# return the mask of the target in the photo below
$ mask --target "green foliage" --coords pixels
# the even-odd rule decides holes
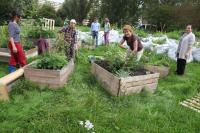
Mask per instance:
[[[149,51],[146,50],[144,53],[143,58],[142,56],[141,62],[144,62],[142,63],[147,64],[159,66],[164,66],[168,67],[175,62],[169,58],[166,54],[157,54],[153,52]]]
[[[63,55],[58,54],[54,53],[50,53],[52,54],[44,54],[41,58],[37,60],[35,65],[32,67],[36,67],[38,69],[44,69],[57,70],[61,69],[67,64],[66,57]]]
[[[7,73],[8,75],[8,65],[6,64],[1,63],[0,66],[0,78],[6,75]]]
[[[166,38],[162,39],[153,40],[153,43],[161,45],[166,43]]]
[[[0,26],[0,47],[3,48],[7,48],[8,38],[8,27],[6,26]]]
[[[45,3],[45,5],[44,3],[40,9],[39,7],[38,16],[42,18],[44,17],[47,18],[51,18],[52,19],[56,17],[56,12],[54,7],[49,3]]]
[[[105,58],[104,60],[106,61],[108,66],[105,67],[108,67],[109,71],[110,71],[115,74],[119,76],[124,76],[130,74],[132,72],[138,71],[144,68],[143,63],[141,62],[136,61],[136,57],[135,55],[131,55],[127,58],[125,58],[125,54],[121,48],[117,47],[114,44],[113,46],[109,46],[109,47],[104,56]]]
[[[65,48],[67,44],[68,46],[71,45],[67,43],[64,39],[64,35],[63,34],[59,34],[57,37],[55,45],[53,46],[53,50],[56,54],[56,52],[59,53],[65,53]]]
[[[91,64],[87,61],[88,55],[96,55],[103,56],[108,49],[104,46],[101,46],[94,50],[80,49],[78,56],[78,60],[74,72],[70,77],[67,84],[62,89],[56,90],[38,90],[36,86],[29,82],[21,80],[16,84],[10,94],[11,97],[10,102],[0,102],[0,133],[14,132],[19,133],[25,132],[26,133],[30,132],[39,133],[37,132],[48,133],[66,132],[69,133],[86,133],[79,124],[79,121],[88,119],[94,124],[95,132],[98,133],[159,133],[163,132],[174,133],[198,133],[200,122],[200,115],[192,110],[182,107],[179,102],[194,96],[200,91],[199,83],[200,79],[200,70],[199,63],[192,62],[187,65],[185,76],[178,76],[173,74],[176,68],[176,62],[170,63],[171,70],[170,74],[166,78],[160,79],[156,92],[152,94],[145,92],[128,96],[114,97],[107,93],[101,85],[90,72],[90,68]],[[23,92],[14,92],[23,90]]]
[[[171,31],[173,32],[168,32],[166,33],[168,37],[169,38],[179,40],[181,35],[181,31]]]
[[[28,32],[28,37],[33,38],[40,38],[40,36],[42,36],[46,38],[55,38],[55,36],[56,36],[54,31],[50,30],[44,30],[36,28],[31,30]]]
[[[139,37],[146,38],[148,37],[149,33],[146,31],[138,29],[134,29],[134,31]]]
[[[77,26],[76,25],[77,29],[83,32],[90,32],[90,27],[86,26],[78,25]]]

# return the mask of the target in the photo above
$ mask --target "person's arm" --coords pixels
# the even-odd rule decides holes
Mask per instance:
[[[9,40],[12,46],[12,49],[14,53],[17,53],[18,52],[14,42],[14,37],[13,39],[15,31],[15,26],[11,24],[10,23],[8,27],[9,35]]]
[[[119,47],[120,47],[125,49],[125,46],[123,45],[125,41],[124,38],[120,41]]]
[[[137,53],[138,49],[138,40],[135,40],[133,44],[134,49],[133,52],[136,53]]]
[[[109,32],[111,30],[111,26],[109,22],[108,24]]]
[[[99,22],[99,24],[99,32],[101,27],[100,24]]]
[[[58,31],[58,33],[62,33],[65,32],[66,28],[67,27],[63,27],[62,29]]]
[[[93,28],[93,22],[91,25],[91,30],[90,28],[92,34]]]
[[[191,54],[192,50],[192,46],[194,45],[195,41],[195,36],[191,36],[188,41],[188,51],[187,49],[186,55],[187,57]]]

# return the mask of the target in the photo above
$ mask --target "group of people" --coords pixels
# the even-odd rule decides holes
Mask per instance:
[[[21,31],[19,26],[18,23],[20,21],[21,17],[20,13],[13,11],[11,20],[8,25],[9,37],[8,47],[10,50],[11,58],[10,56],[9,68],[9,72],[12,72],[16,70],[16,65],[18,64],[22,67],[26,65],[27,64],[26,59],[24,52],[23,47],[20,40],[20,33]],[[195,36],[192,31],[192,25],[188,25],[186,28],[186,32],[182,35],[180,40],[177,52],[177,67],[176,74],[181,75],[185,74],[184,73],[187,59],[190,57],[192,51],[192,47],[195,42]],[[144,51],[144,48],[138,36],[134,33],[134,29],[130,25],[126,25],[123,27],[123,31],[124,35],[119,45],[122,48],[126,48],[123,43],[126,41],[129,47],[126,54],[126,57],[129,57],[130,55],[134,55],[137,57],[137,61],[140,61]],[[59,32],[60,33],[64,33],[64,40],[66,41],[65,52],[67,59],[68,60],[75,59],[76,46],[77,42],[76,20],[72,19],[68,25],[62,28]],[[98,45],[99,32],[101,28],[100,23],[99,23],[97,18],[94,18],[94,22],[92,22],[91,27],[91,32],[94,42],[95,47],[99,46]],[[108,18],[105,19],[104,30],[104,40],[106,45],[110,44],[109,43],[109,33],[111,29],[110,23]],[[41,37],[38,42],[39,46],[39,50],[48,48],[48,43]],[[42,54],[46,50],[43,50],[39,52]],[[42,46],[45,45],[45,47]]]

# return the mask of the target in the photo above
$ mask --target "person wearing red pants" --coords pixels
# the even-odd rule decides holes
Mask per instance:
[[[8,25],[9,36],[9,40],[8,47],[10,51],[11,56],[10,58],[9,67],[9,71],[10,73],[15,71],[16,69],[16,65],[18,64],[22,67],[26,65],[27,63],[26,64],[26,59],[24,51],[22,46],[20,42],[20,28],[18,24],[19,20],[20,22],[21,17],[20,13],[16,11],[14,11],[12,12],[12,16],[11,20]]]

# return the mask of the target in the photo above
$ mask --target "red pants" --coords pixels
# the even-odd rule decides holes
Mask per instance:
[[[18,64],[22,67],[26,65],[27,63],[26,64],[26,59],[24,51],[22,45],[19,43],[15,43],[15,45],[17,49],[17,53],[14,53],[12,49],[13,49],[12,46],[13,45],[9,42],[8,46],[10,50],[10,54],[11,54],[9,65],[14,66],[16,66]]]

